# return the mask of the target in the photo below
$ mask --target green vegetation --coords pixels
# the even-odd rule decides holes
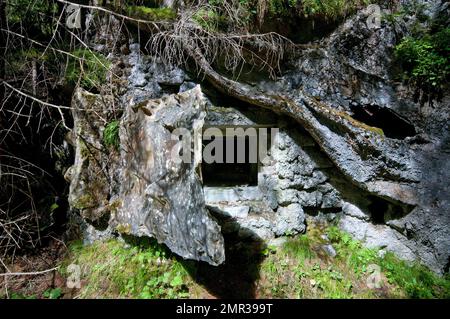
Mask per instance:
[[[416,93],[422,93],[421,102],[438,97],[446,90],[450,71],[449,51],[450,49],[450,28],[448,27],[447,18],[445,14],[436,17],[432,19],[424,13],[425,8],[424,4],[413,1],[411,3],[403,5],[399,11],[384,16],[384,19],[394,26],[406,18],[412,16],[416,19],[410,28],[410,34],[402,39],[395,48],[395,65],[400,65],[402,72],[399,79],[407,83],[412,87],[416,89]]]
[[[303,235],[289,240],[274,254],[270,256],[263,262],[261,275],[264,288],[264,294],[270,297],[281,298],[365,298],[376,297],[376,293],[365,287],[365,279],[357,277],[352,270],[343,262],[339,258],[333,259],[327,256],[320,248],[325,242],[319,237],[319,233],[314,230],[311,235]]]
[[[47,290],[43,293],[43,297],[49,299],[59,299],[61,297],[62,293],[62,289],[58,287],[58,288],[49,289]]]
[[[354,13],[357,9],[372,3],[376,3],[378,1],[362,0],[266,0],[263,6],[257,1],[241,0],[241,3],[251,12],[255,13],[265,7],[268,13],[273,16],[283,16],[295,14],[299,16],[308,17],[324,17],[330,19],[338,19],[347,16],[352,13]]]
[[[193,20],[200,26],[206,30],[211,31],[217,31],[220,29],[224,28],[226,21],[225,17],[221,15],[216,11],[215,10],[211,10],[199,9],[193,16]]]
[[[409,264],[388,253],[383,256],[376,250],[366,248],[336,227],[327,227],[310,223],[308,234],[291,238],[281,247],[268,247],[260,251],[261,257],[247,258],[255,253],[248,251],[245,256],[246,249],[252,250],[251,246],[244,249],[242,264],[243,278],[245,273],[258,269],[259,275],[255,277],[257,290],[256,295],[262,298],[450,298],[450,278],[441,278],[419,264]],[[176,257],[167,249],[148,239],[140,239],[133,243],[127,244],[118,241],[98,242],[90,246],[84,246],[78,241],[70,246],[71,254],[65,264],[78,264],[81,268],[83,286],[77,294],[80,298],[182,298],[186,297],[197,298],[211,296],[207,289],[194,281],[189,275],[196,274],[196,263],[183,261]],[[368,287],[368,280],[378,267],[380,271],[378,287],[372,288]],[[332,244],[337,254],[334,258],[327,255],[323,249],[324,244]]]
[[[6,70],[7,75],[11,76],[15,74],[21,74],[29,71],[32,67],[32,62],[35,61],[41,65],[45,64],[47,66],[51,65],[55,61],[52,61],[53,56],[52,55],[39,50],[35,48],[26,49],[8,52],[7,57],[10,66]]]
[[[119,131],[120,127],[120,123],[118,120],[114,120],[106,125],[106,126],[103,133],[103,142],[105,146],[116,149],[116,150],[119,149],[120,143]]]
[[[94,204],[95,206],[95,199],[92,195],[88,194],[84,194],[78,198],[76,202],[73,203],[73,207],[80,210],[88,208],[93,206]]]
[[[151,240],[142,240],[136,243],[131,247],[122,242],[112,240],[107,242],[98,242],[90,246],[83,246],[80,241],[70,245],[71,255],[70,263],[78,264],[81,268],[81,280],[87,282],[81,289],[78,295],[82,298],[179,298],[188,297],[188,289],[185,283],[189,282],[186,270],[166,249]],[[67,272],[64,268],[63,275]]]
[[[127,14],[132,17],[139,19],[151,21],[172,20],[176,18],[177,14],[173,9],[167,7],[159,8],[151,8],[144,6],[127,6]]]
[[[404,38],[396,47],[395,52],[397,59],[400,63],[404,72],[404,76],[403,80],[409,81],[412,85],[421,89],[427,93],[437,93],[443,90],[447,84],[450,73],[450,28],[447,27],[433,34],[427,32],[423,35],[411,36]]]
[[[289,17],[322,18],[329,20],[337,20],[347,16],[353,13],[358,9],[370,4],[379,1],[361,0],[267,0],[263,1],[257,0],[239,0],[239,7],[234,8],[236,16],[232,19],[229,16],[229,10],[224,9],[225,0],[209,0],[207,9],[201,7],[193,18],[200,26],[210,31],[226,30],[229,27],[237,29],[241,28],[248,29],[253,29],[256,19],[260,25],[266,17],[278,18]]]
[[[441,278],[436,275],[425,267],[416,263],[410,264],[397,258],[394,254],[388,253],[381,259],[376,250],[362,247],[361,243],[355,240],[335,227],[331,227],[327,232],[330,239],[336,246],[340,259],[345,260],[348,266],[352,267],[353,271],[359,275],[365,273],[369,264],[373,263],[379,265],[387,279],[388,283],[395,285],[410,298],[450,298],[450,278]]]
[[[99,54],[86,49],[79,49],[72,52],[72,54],[77,58],[71,57],[68,64],[66,72],[66,81],[74,85],[79,83],[79,85],[88,90],[91,90],[98,87],[106,81],[106,74],[110,66],[110,62],[103,56]]]
[[[415,16],[417,20],[412,26],[412,30],[420,30],[424,28],[419,24],[429,20],[429,18],[424,12],[427,5],[416,0],[412,0],[414,1],[409,1],[402,4],[398,10],[393,11],[389,13],[383,13],[383,19],[392,24],[396,24],[398,19],[403,19],[408,16]]]
[[[297,12],[304,17],[309,17],[320,16],[332,19],[335,19],[346,16],[351,13],[353,13],[356,9],[374,2],[376,1],[362,0],[287,0],[289,1],[281,0],[268,0],[269,13],[276,15],[285,15],[297,8]]]
[[[450,278],[441,278],[424,267],[417,264],[409,264],[396,258],[393,254],[387,253],[384,257],[380,257],[377,250],[365,248],[357,241],[335,227],[323,228],[315,226],[308,234],[288,240],[282,248],[267,257],[263,263],[261,273],[265,295],[281,298],[421,298],[450,298]],[[368,287],[367,280],[378,266],[381,271],[380,275],[381,283],[380,287],[372,289]],[[326,241],[322,238],[325,233],[338,254],[335,258],[329,257],[322,248]]]
[[[9,297],[11,299],[36,299],[36,295],[25,295],[20,293],[12,292]]]
[[[28,28],[31,28],[30,32],[40,32],[42,36],[50,36],[53,31],[53,26],[52,15],[56,15],[58,11],[57,3],[53,1],[41,0],[36,0],[32,1],[26,0],[8,0],[6,3],[6,15],[9,25],[14,28],[14,24],[19,24]]]
[[[59,288],[50,288],[43,292],[42,294],[42,298],[47,299],[59,299],[62,295],[62,289],[58,287]],[[11,299],[37,299],[37,298],[36,294],[25,294],[16,292],[12,292],[9,297]]]

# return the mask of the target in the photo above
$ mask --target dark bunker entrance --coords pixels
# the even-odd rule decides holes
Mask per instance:
[[[238,127],[230,127],[226,128],[220,128],[221,136],[207,136],[203,135],[202,144],[204,150],[209,148],[212,152],[203,152],[202,172],[203,182],[204,186],[213,187],[257,186],[258,182],[259,156],[258,151],[259,137],[259,131],[256,127],[253,134],[245,134],[243,135],[231,133],[226,129],[235,129]],[[210,154],[216,160],[212,161],[205,158],[205,154]],[[249,128],[243,128],[244,131]]]

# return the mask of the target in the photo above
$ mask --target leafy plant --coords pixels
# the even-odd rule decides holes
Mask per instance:
[[[44,0],[36,0],[32,1],[26,0],[8,0],[6,3],[6,17],[10,25],[19,24],[28,28],[31,28],[46,36],[51,36],[53,29],[52,15],[58,14],[58,6],[56,2]]]
[[[286,253],[294,255],[299,261],[303,261],[306,259],[311,259],[315,257],[316,255],[312,249],[311,248],[310,238],[306,235],[302,235],[285,243],[284,247],[283,248]]]
[[[226,21],[225,17],[221,16],[216,10],[212,9],[204,10],[206,9],[200,8],[193,16],[193,20],[200,26],[205,29],[209,31],[217,31],[225,25]]]
[[[337,248],[339,254],[354,271],[360,276],[367,271],[367,267],[371,264],[379,265],[391,284],[397,285],[411,298],[448,298],[450,295],[450,282],[448,279],[439,277],[427,268],[417,263],[410,264],[397,258],[394,254],[388,253],[382,258],[378,256],[377,250],[362,247],[361,243],[353,239],[347,234],[342,232],[336,227],[332,227],[328,230],[327,235]]]
[[[330,0],[326,1],[310,0],[301,0],[302,11],[305,16],[323,16],[327,18],[336,19],[342,17],[344,17],[350,13],[363,6],[374,2],[375,1],[359,0],[346,1],[344,0]]]
[[[19,293],[13,292],[9,295],[10,299],[36,299],[36,295],[32,294],[34,295],[24,295]]]
[[[59,299],[61,297],[62,293],[62,292],[61,288],[52,288],[54,289],[49,289],[44,292],[43,295],[44,298],[53,299]]]
[[[265,256],[269,256],[271,254],[276,253],[276,247],[272,246],[268,245],[270,246],[265,247],[261,252],[262,255]]]
[[[403,39],[395,48],[395,53],[397,60],[401,65],[404,72],[404,80],[406,80],[415,87],[423,91],[428,94],[437,94],[444,90],[448,82],[450,71],[450,57],[449,53],[450,49],[450,28],[445,28],[432,35],[428,34],[417,37],[410,36]]]
[[[320,16],[331,19],[336,19],[344,17],[353,12],[357,9],[378,1],[362,0],[266,0],[264,6],[272,16],[283,16],[295,14],[299,16],[308,17],[316,17]],[[256,7],[262,5],[257,1],[243,1],[249,10],[256,9]]]
[[[377,250],[365,248],[348,234],[335,227],[319,227],[310,224],[308,234],[288,239],[284,246],[277,249],[271,248],[260,265],[257,284],[258,295],[265,297],[286,298],[372,298],[377,297],[400,298],[450,298],[450,278],[437,276],[426,268],[417,264],[409,264],[388,253],[383,257],[379,257]],[[86,281],[78,295],[82,298],[111,298],[182,298],[195,296],[196,291],[204,289],[196,284],[190,277],[195,272],[196,262],[181,262],[166,248],[149,239],[126,238],[127,244],[113,240],[106,242],[97,242],[90,246],[83,246],[80,240],[70,245],[71,256],[66,263],[80,264],[82,280]],[[372,264],[378,265],[382,271],[383,289],[379,290],[368,288],[366,280],[370,274],[369,269]],[[321,257],[320,250],[325,241],[331,243],[339,253],[334,259]],[[322,239],[325,233],[329,239]]]
[[[403,261],[398,260],[392,253],[388,253],[383,260],[379,262],[389,281],[395,283],[404,288],[410,298],[450,298],[450,282],[444,278],[439,277],[423,266],[416,263],[411,265]]]

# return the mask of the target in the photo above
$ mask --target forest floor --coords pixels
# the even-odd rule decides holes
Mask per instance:
[[[252,242],[239,242],[231,238],[226,239],[226,251],[227,261],[221,267],[213,267],[203,263],[183,260],[175,256],[166,248],[149,239],[112,240],[85,246],[79,241],[72,242],[67,246],[56,240],[37,254],[15,258],[14,267],[9,271],[22,273],[42,269],[50,269],[56,266],[57,270],[38,275],[11,276],[0,278],[0,298],[201,298],[450,298],[450,276],[439,277],[420,265],[407,263],[399,260],[392,254],[365,248],[358,242],[336,228],[310,223],[307,234],[287,239],[274,246]],[[325,249],[330,244],[337,256]]]

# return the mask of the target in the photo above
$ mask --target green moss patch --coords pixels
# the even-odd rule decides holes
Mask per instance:
[[[177,13],[171,8],[166,7],[160,8],[151,8],[144,6],[128,6],[127,9],[127,14],[132,17],[139,19],[151,21],[173,20],[177,17]]]

